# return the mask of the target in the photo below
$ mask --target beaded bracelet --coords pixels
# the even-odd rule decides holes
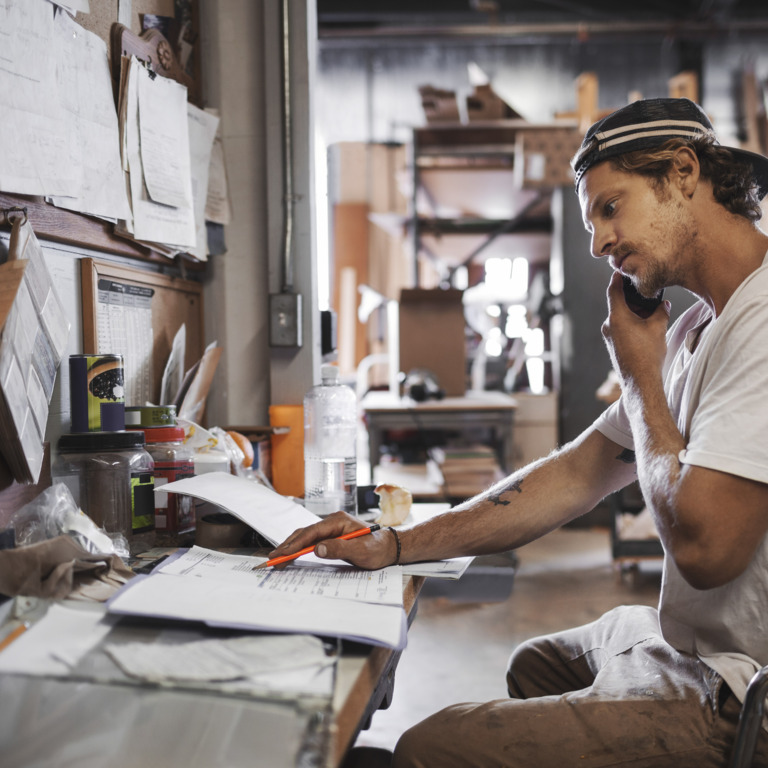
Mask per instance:
[[[395,539],[396,545],[396,557],[394,561],[393,565],[399,564],[401,553],[401,544],[399,536],[396,530],[393,527],[389,526],[387,528],[393,535]]]

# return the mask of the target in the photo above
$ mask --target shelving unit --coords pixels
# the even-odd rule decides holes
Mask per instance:
[[[550,390],[558,388],[558,360],[551,344],[549,322],[553,307],[549,287],[549,267],[556,227],[552,209],[553,195],[560,185],[571,184],[569,161],[579,144],[580,135],[575,122],[535,125],[522,120],[501,120],[492,122],[463,124],[443,123],[415,129],[411,146],[412,196],[410,204],[409,235],[412,244],[414,285],[430,288],[460,287],[459,271],[465,269],[470,289],[483,283],[486,263],[492,257],[511,260],[520,256],[527,262],[529,273],[529,293],[515,296],[491,283],[473,293],[475,322],[468,322],[472,332],[467,334],[467,359],[474,372],[473,387],[478,380],[484,388],[511,389],[526,357],[518,340],[513,348],[505,324],[506,313],[511,305],[524,305],[530,328],[540,328],[545,337],[545,351],[539,355],[543,362],[545,384]],[[491,372],[492,359],[486,360],[480,347],[486,343],[485,333],[495,333],[505,349],[495,361],[501,372]],[[492,305],[500,320],[489,322],[485,314]]]
[[[414,283],[420,285],[419,260],[426,258],[449,284],[458,267],[481,263],[489,256],[509,251],[509,238],[514,238],[515,247],[536,263],[547,259],[552,221],[549,205],[550,189],[522,188],[519,169],[516,165],[521,131],[532,129],[525,121],[499,121],[480,125],[443,124],[414,129],[411,149],[411,165],[413,177],[410,228],[414,257]]]

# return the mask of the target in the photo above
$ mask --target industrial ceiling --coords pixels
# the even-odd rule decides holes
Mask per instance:
[[[768,2],[764,0],[641,0],[637,2],[618,2],[614,0],[317,0],[318,33],[321,38],[367,37],[466,36],[503,36],[567,34],[577,32],[583,35],[591,35],[645,32],[682,37],[714,37],[737,33],[764,33],[768,28]]]

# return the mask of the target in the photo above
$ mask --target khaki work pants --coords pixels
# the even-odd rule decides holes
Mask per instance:
[[[604,768],[610,766],[641,768],[726,768],[737,724],[741,705],[716,673],[696,658],[676,651],[661,639],[656,610],[645,606],[621,607],[613,610],[589,625],[529,641],[514,650],[506,676],[511,699],[455,705],[439,712],[405,732],[396,747],[392,768]],[[762,733],[755,764],[768,766],[768,741]]]

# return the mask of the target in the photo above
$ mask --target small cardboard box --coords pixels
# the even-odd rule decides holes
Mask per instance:
[[[514,173],[516,186],[523,189],[548,188],[573,185],[574,175],[569,162],[580,147],[582,137],[579,129],[567,127],[538,127],[519,130],[516,135]]]
[[[486,121],[505,119],[519,119],[523,117],[517,112],[498,95],[493,90],[489,84],[476,85],[473,93],[466,97],[467,118],[469,122]]]
[[[405,373],[417,368],[425,369],[434,374],[440,387],[444,390],[446,396],[464,396],[466,389],[466,368],[465,323],[462,300],[462,291],[455,289],[402,289],[399,306],[400,368]]]
[[[442,90],[428,85],[418,87],[427,124],[440,123],[459,123],[460,119],[457,100],[455,91]]]

